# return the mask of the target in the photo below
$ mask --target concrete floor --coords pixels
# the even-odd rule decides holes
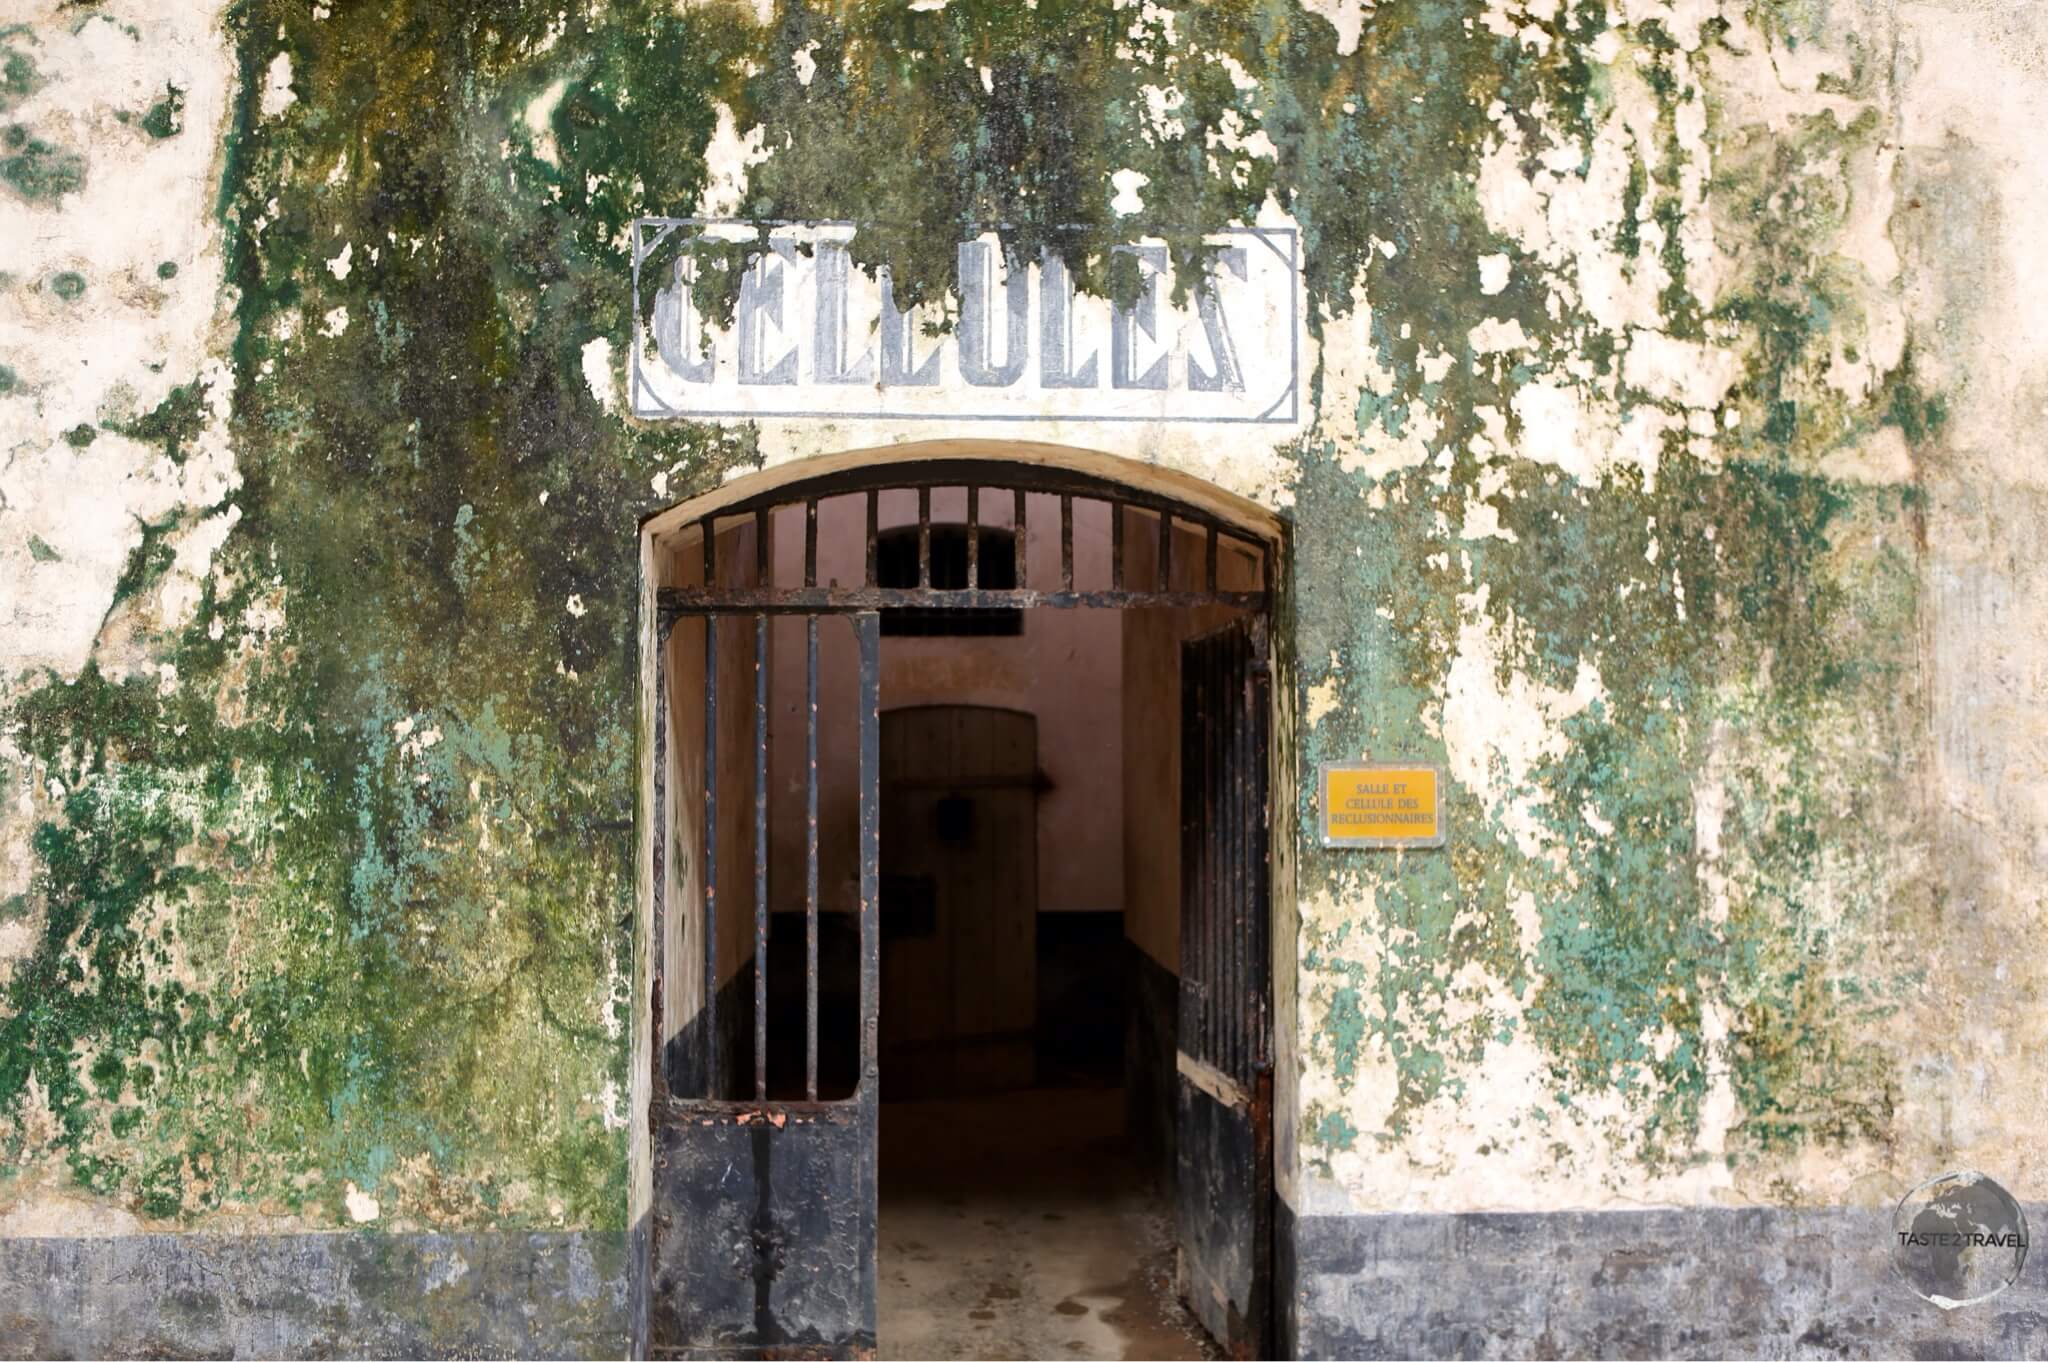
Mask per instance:
[[[1126,1155],[1121,1139],[1122,1095],[1118,1089],[1037,1089],[976,1098],[884,1103],[880,1119],[878,1350],[881,1358],[1211,1358],[1217,1355],[1208,1337],[1174,1299],[1172,1209],[1151,1192],[1149,1176]]]

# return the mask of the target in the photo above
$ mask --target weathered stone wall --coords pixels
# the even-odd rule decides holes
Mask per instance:
[[[618,1355],[628,1327],[623,1235],[568,1231],[484,1231],[403,1235],[346,1232],[279,1234],[162,1233],[0,1239],[0,1357],[27,1359],[67,1357],[605,1357]]]
[[[1118,287],[1085,253],[1150,231],[1182,248],[1232,220],[1300,229],[1309,417],[1289,440],[1047,421],[1015,435],[1097,448],[1199,476],[1287,516],[1294,559],[1277,643],[1298,683],[1292,895],[1299,909],[1285,1187],[1304,1224],[1392,1214],[1729,1207],[1872,1208],[1959,1164],[2039,1195],[2040,864],[2047,844],[2038,428],[2048,391],[2047,284],[2026,253],[2048,206],[2048,20],[2025,4],[1699,0],[1143,5],[1077,0],[814,9],[718,3],[32,3],[0,29],[0,768],[0,1235],[21,1238],[371,1226],[396,1233],[625,1230],[633,960],[639,518],[740,470],[889,441],[907,430],[814,423],[639,423],[624,416],[627,224],[643,212],[856,220],[906,298],[944,292],[962,224],[1001,220],[1027,252],[1051,240],[1094,293]],[[1318,848],[1313,764],[1369,756],[1442,760],[1451,774],[1449,846],[1399,857]],[[1838,1334],[1851,1352],[1904,1335]]]

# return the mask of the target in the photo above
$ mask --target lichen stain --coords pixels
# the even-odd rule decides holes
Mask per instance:
[[[1479,1156],[1508,1177],[1577,1197],[1762,1195],[1798,1150],[1882,1147],[1902,1079],[1886,1025],[1919,972],[1888,916],[1928,894],[1910,784],[1916,758],[1919,496],[1911,482],[1835,474],[1855,452],[1898,439],[1913,458],[1939,434],[1944,402],[1917,385],[1910,347],[1849,251],[1870,210],[1850,200],[1882,155],[1871,75],[1858,60],[1813,73],[1829,111],[1798,118],[1730,96],[1727,69],[1764,60],[1773,38],[1725,16],[1686,28],[1656,5],[1609,29],[1600,11],[1507,6],[1429,35],[1423,7],[1368,18],[1360,42],[1435,150],[1408,163],[1402,132],[1338,145],[1400,204],[1352,216],[1355,249],[1325,298],[1321,412],[1295,486],[1297,638],[1307,710],[1300,789],[1305,1156],[1368,1205],[1491,1204],[1426,1176]],[[1438,856],[1317,850],[1314,764],[1369,756],[1447,761],[1451,847]],[[1701,801],[1731,809],[1706,856],[1698,842]],[[1428,87],[1441,81],[1463,97],[1432,115]],[[1370,85],[1345,99],[1364,118],[1375,108]]]

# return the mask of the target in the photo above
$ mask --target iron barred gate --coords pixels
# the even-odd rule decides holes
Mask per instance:
[[[1262,620],[1242,620],[1182,644],[1182,878],[1176,1189],[1181,1295],[1231,1357],[1272,1356],[1272,1088],[1266,742],[1269,677]]]
[[[879,952],[879,740],[881,639],[937,612],[1213,606],[1263,613],[1270,597],[1271,556],[1265,544],[1204,510],[1079,473],[1007,464],[933,461],[840,473],[717,508],[698,520],[658,590],[652,926],[653,1093],[648,1115],[653,1163],[647,1332],[650,1355],[860,1356],[874,1351]],[[800,961],[773,911],[771,704],[775,625],[798,621],[803,635],[803,937]],[[856,731],[858,903],[853,912],[821,912],[820,851],[820,806],[820,727],[850,722]],[[1106,581],[1076,581],[1075,516],[1108,505],[1110,562]],[[865,553],[848,583],[821,563],[821,517],[845,526],[856,516]],[[771,1031],[771,1001],[793,971],[803,976],[802,1082],[789,1037]],[[819,681],[822,648],[851,649],[857,674],[850,714],[826,704]],[[1028,551],[1034,516],[1058,518],[1058,574],[1033,574]],[[934,494],[957,506],[964,498],[964,525],[934,524]],[[885,518],[903,519],[915,497],[915,559],[908,552],[909,521],[884,536]]]

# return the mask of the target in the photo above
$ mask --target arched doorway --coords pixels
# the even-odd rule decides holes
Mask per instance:
[[[1169,1035],[1148,1040],[1150,1109],[1172,1138],[1183,1295],[1218,1341],[1235,1351],[1266,1347],[1271,1271],[1272,1068],[1264,640],[1278,562],[1274,529],[1197,484],[1136,468],[1130,481],[1104,476],[1102,456],[988,460],[948,448],[835,465],[798,481],[765,474],[655,519],[645,540],[652,625],[646,1018],[635,1079],[647,1088],[643,1343],[648,1353],[864,1353],[876,1343],[876,1133],[881,1092],[884,916],[882,829],[883,637],[1014,633],[1018,618],[1109,618],[1157,663],[1116,695],[1140,685],[1143,737],[1119,736],[1121,760],[1141,741],[1155,751],[1118,852],[1173,861],[1173,875],[1146,876],[1142,895],[1177,954]],[[1049,673],[1032,684],[1069,711],[1090,697]]]

